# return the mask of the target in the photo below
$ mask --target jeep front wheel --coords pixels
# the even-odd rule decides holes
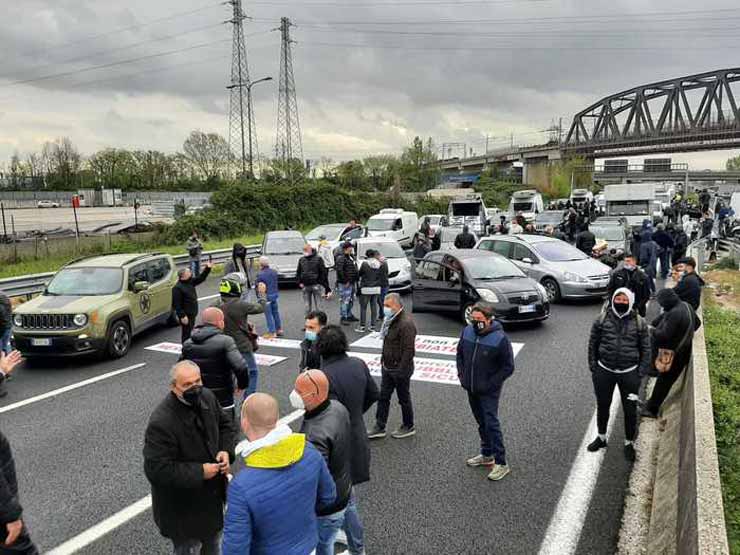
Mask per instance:
[[[119,320],[112,325],[109,332],[107,348],[107,354],[112,358],[120,358],[126,355],[131,345],[131,333],[130,328],[127,322],[123,320]]]

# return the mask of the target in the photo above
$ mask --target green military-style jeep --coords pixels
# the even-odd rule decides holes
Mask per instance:
[[[171,255],[156,254],[130,254],[98,255],[77,260],[59,269],[42,294],[16,308],[13,317],[13,334],[15,345],[26,357],[43,356],[54,357],[79,355],[94,352],[102,352],[115,359],[127,355],[133,336],[155,325],[172,323],[172,290],[177,281],[177,270]]]

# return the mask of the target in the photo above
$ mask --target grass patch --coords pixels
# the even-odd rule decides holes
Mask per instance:
[[[38,273],[52,272],[73,260],[82,256],[113,252],[118,253],[153,252],[162,252],[173,255],[186,254],[185,245],[162,245],[155,242],[145,243],[130,241],[122,241],[113,244],[111,249],[103,244],[92,247],[83,248],[79,254],[75,255],[70,254],[45,256],[35,259],[23,260],[13,264],[7,263],[0,265],[0,278],[5,278]],[[263,234],[253,234],[245,236],[227,239],[208,241],[204,242],[204,250],[213,250],[229,248],[236,242],[240,242],[246,245],[262,243]]]
[[[703,314],[709,364],[716,435],[723,495],[724,508],[731,554],[740,554],[740,367],[738,363],[740,359],[740,312],[719,306],[710,294],[706,294]]]

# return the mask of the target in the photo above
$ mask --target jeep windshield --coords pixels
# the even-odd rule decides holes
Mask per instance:
[[[85,296],[108,295],[119,292],[122,288],[123,272],[120,268],[75,267],[63,269],[56,274],[48,286],[44,294],[55,296]]]

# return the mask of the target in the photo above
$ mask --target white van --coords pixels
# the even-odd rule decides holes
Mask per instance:
[[[387,208],[389,209],[382,209],[379,214],[370,217],[367,223],[367,237],[385,237],[395,239],[403,247],[408,247],[412,246],[414,236],[418,229],[418,217],[415,212],[405,211],[401,209]]]
[[[513,193],[508,210],[510,220],[514,218],[517,214],[521,213],[527,222],[530,223],[535,221],[537,214],[544,211],[544,201],[542,195],[536,190],[521,190]]]

